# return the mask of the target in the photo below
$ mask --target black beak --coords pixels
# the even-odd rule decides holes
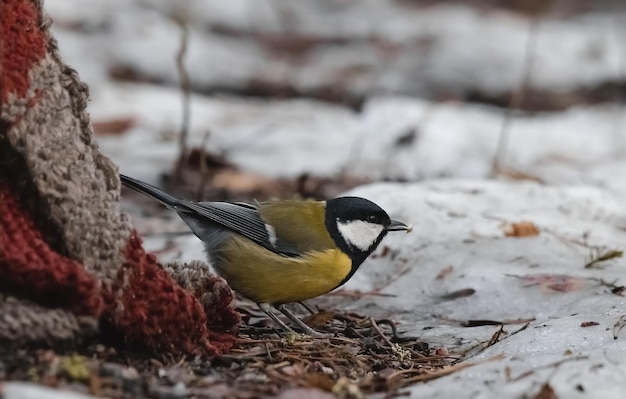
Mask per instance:
[[[411,232],[412,230],[412,226],[396,220],[391,220],[390,224],[386,227],[387,232],[388,231],[407,231],[407,233]]]

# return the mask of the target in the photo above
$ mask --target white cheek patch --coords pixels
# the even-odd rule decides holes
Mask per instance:
[[[385,228],[381,225],[360,220],[354,220],[346,222],[337,221],[338,230],[342,237],[349,245],[357,248],[362,251],[365,251],[371,248]]]

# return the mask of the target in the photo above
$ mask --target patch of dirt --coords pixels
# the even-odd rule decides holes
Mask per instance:
[[[0,381],[13,380],[33,381],[48,386],[113,398],[172,398],[183,397],[206,398],[248,398],[267,397],[294,392],[306,393],[309,397],[333,394],[337,397],[358,398],[371,393],[384,392],[390,397],[401,394],[400,389],[412,383],[436,378],[458,370],[461,356],[451,353],[445,348],[434,348],[414,337],[406,337],[398,333],[392,320],[377,320],[356,314],[331,311],[313,312],[305,321],[327,336],[321,338],[304,336],[294,333],[278,334],[254,308],[239,308],[247,321],[252,323],[242,327],[237,344],[228,354],[210,360],[201,357],[177,359],[164,355],[151,355],[120,350],[96,342],[76,352],[49,350],[6,350],[0,357]]]

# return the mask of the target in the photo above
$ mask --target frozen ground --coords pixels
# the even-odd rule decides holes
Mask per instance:
[[[438,380],[411,388],[414,397],[516,398],[536,393],[542,384],[549,383],[559,398],[621,398],[626,388],[626,336],[620,331],[626,322],[626,297],[612,294],[610,288],[600,285],[598,281],[623,282],[625,260],[621,258],[598,263],[596,268],[584,268],[592,256],[612,250],[622,250],[626,241],[626,211],[623,197],[592,187],[547,187],[532,183],[445,180],[414,184],[377,184],[356,189],[351,193],[372,198],[397,217],[414,221],[415,234],[390,236],[386,243],[397,256],[390,262],[389,256],[372,259],[349,284],[347,288],[378,289],[396,296],[362,299],[347,306],[375,313],[401,315],[403,329],[412,335],[420,335],[428,342],[444,345],[452,351],[470,348],[474,351],[484,347],[499,327],[461,327],[458,322],[469,320],[509,320],[532,319],[528,327],[514,335],[509,335],[522,327],[524,322],[506,325],[503,340],[468,361],[473,362],[499,355],[505,356],[502,360],[481,364]],[[538,227],[539,235],[527,237],[504,236],[511,223],[532,222]],[[453,300],[442,298],[445,294],[470,288],[476,291],[473,295]],[[531,370],[536,371],[516,381],[508,381],[508,374],[513,380]],[[559,366],[549,366],[560,361],[566,362]],[[584,328],[586,322],[595,324]]]
[[[560,398],[621,398],[626,390],[626,301],[601,282],[623,285],[626,262],[621,256],[584,268],[591,259],[612,250],[623,250],[626,238],[626,111],[618,105],[572,108],[563,112],[513,116],[504,163],[524,175],[524,180],[490,180],[490,167],[505,116],[501,109],[454,102],[432,102],[398,95],[423,92],[434,86],[461,90],[507,91],[518,85],[529,21],[503,12],[476,11],[465,7],[432,7],[415,14],[381,1],[347,2],[333,13],[302,1],[291,7],[297,22],[288,26],[299,34],[349,39],[350,46],[326,45],[315,50],[320,63],[302,65],[274,57],[260,44],[215,33],[215,26],[237,31],[271,33],[283,26],[275,8],[260,9],[268,2],[256,2],[253,10],[243,2],[191,1],[182,12],[192,17],[188,65],[193,80],[198,86],[241,85],[257,74],[270,81],[288,81],[304,89],[343,82],[352,92],[387,93],[369,96],[361,111],[307,100],[273,101],[193,95],[189,136],[192,145],[206,144],[208,150],[223,153],[243,169],[275,177],[293,177],[305,172],[324,177],[346,172],[375,179],[419,181],[414,183],[379,183],[354,189],[351,193],[375,200],[394,216],[414,223],[413,234],[389,236],[375,257],[367,261],[345,288],[379,292],[394,296],[366,296],[357,300],[328,296],[333,306],[398,319],[402,330],[454,352],[469,351],[468,363],[500,357],[410,389],[412,397],[532,398],[547,382]],[[169,2],[93,1],[88,8],[68,0],[45,3],[59,24],[55,29],[63,54],[92,87],[90,110],[94,122],[129,118],[135,122],[125,133],[97,137],[103,152],[113,158],[122,172],[152,182],[175,161],[181,116],[180,92],[172,87],[112,82],[107,74],[112,65],[127,65],[158,81],[175,82],[174,59],[180,32],[162,11],[170,8]],[[623,14],[597,14],[541,22],[532,85],[563,90],[621,77],[625,56]],[[191,235],[175,238],[176,247],[160,254],[164,260],[203,258],[201,244]],[[399,45],[401,55],[390,60],[381,58],[366,41],[371,35]],[[157,229],[184,230],[184,225],[174,217],[165,221],[147,221],[133,215],[143,233],[155,233]],[[508,321],[498,343],[486,348],[499,326],[462,327],[467,320]],[[540,234],[524,237],[505,235],[513,223],[532,222]],[[146,246],[157,251],[165,247],[163,235],[147,235]],[[22,385],[4,391],[6,399],[31,397]],[[345,66],[363,66],[354,76],[336,75]],[[434,43],[409,53],[405,50],[426,38]],[[323,30],[317,17],[334,15]],[[380,24],[364,17],[387,15]],[[453,300],[446,294],[467,293]]]
[[[204,142],[208,151],[227,154],[228,158],[248,171],[279,177],[295,177],[306,172],[316,175],[331,176],[341,172],[378,179],[418,180],[445,177],[484,178],[489,175],[504,117],[501,109],[462,103],[434,103],[406,97],[374,97],[367,101],[362,112],[356,112],[344,107],[305,100],[277,101],[268,102],[237,98],[213,98],[193,96],[190,125],[190,145],[201,146]],[[587,184],[626,194],[626,175],[619,172],[626,167],[626,112],[622,105],[573,108],[564,112],[512,117],[504,160],[507,166],[525,173],[531,178],[551,184]],[[125,172],[153,182],[160,171],[169,168],[178,151],[177,144],[181,116],[180,93],[176,90],[154,86],[127,84],[109,84],[93,96],[90,109],[94,120],[133,119],[136,125],[122,135],[102,136],[99,140],[102,148]]]
[[[531,88],[566,91],[623,79],[626,53],[626,14],[615,12],[568,15],[565,19],[538,18],[537,26],[531,30],[532,21],[522,15],[458,5],[420,6],[406,2],[381,0],[351,1],[238,1],[203,0],[180,2],[161,0],[156,2],[95,0],[86,8],[80,0],[46,1],[46,8],[57,23],[55,31],[67,60],[79,70],[96,91],[98,82],[106,81],[110,68],[129,68],[134,72],[156,81],[176,82],[178,76],[174,60],[180,41],[180,29],[173,19],[175,15],[186,19],[190,32],[187,57],[187,68],[194,87],[208,91],[257,89],[267,87],[288,87],[300,93],[342,92],[345,97],[388,93],[433,96],[463,95],[471,92],[494,94],[509,92],[518,87],[527,55],[525,51],[530,30],[534,36]]]

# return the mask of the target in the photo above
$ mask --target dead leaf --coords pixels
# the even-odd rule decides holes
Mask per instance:
[[[444,357],[449,356],[449,352],[447,348],[443,347],[439,347],[441,348],[437,348],[434,352],[435,356],[440,356]]]
[[[532,275],[518,276],[513,276],[521,279],[526,282],[529,286],[538,285],[546,289],[559,292],[571,292],[580,290],[585,287],[586,281],[581,278],[572,276],[555,274],[530,274]]]
[[[307,373],[305,376],[305,381],[312,387],[319,388],[329,392],[331,392],[335,383],[327,374],[320,372],[315,372],[313,373]]]
[[[118,119],[114,119],[105,121],[101,121],[93,122],[92,126],[96,135],[119,135],[124,133],[135,125],[136,121],[132,118],[122,118]]]
[[[316,328],[325,324],[333,319],[335,315],[335,313],[331,311],[321,311],[308,316],[303,318],[303,322],[313,328]]]
[[[594,321],[588,321],[586,322],[582,322],[580,326],[581,327],[588,327],[595,326],[599,325],[599,323]]]
[[[506,366],[504,370],[505,376],[505,380],[506,382],[510,382],[511,380],[511,370],[510,366]]]
[[[454,266],[450,265],[441,270],[436,276],[435,279],[439,280],[443,280],[447,275],[453,271],[453,267]]]
[[[494,167],[494,171],[497,175],[506,177],[515,180],[527,180],[534,181],[538,183],[543,183],[543,180],[537,176],[499,164],[495,164]]]
[[[529,221],[522,221],[517,223],[513,223],[507,226],[504,233],[508,237],[528,237],[535,236],[539,235],[540,231],[538,227],[533,223]]]
[[[282,392],[277,398],[280,399],[300,399],[304,398],[313,399],[336,399],[336,397],[332,394],[319,389],[309,388],[294,388],[292,389],[288,389]]]
[[[260,191],[269,189],[275,191],[279,191],[280,184],[276,181],[262,176],[231,169],[223,169],[216,173],[211,183],[213,188],[228,190],[238,192]]]
[[[532,398],[535,399],[558,399],[558,397],[553,389],[548,383],[544,383],[541,388],[539,392]]]
[[[390,251],[390,247],[389,247],[385,245],[385,247],[384,245],[380,254],[381,257],[384,257],[388,255]]]

